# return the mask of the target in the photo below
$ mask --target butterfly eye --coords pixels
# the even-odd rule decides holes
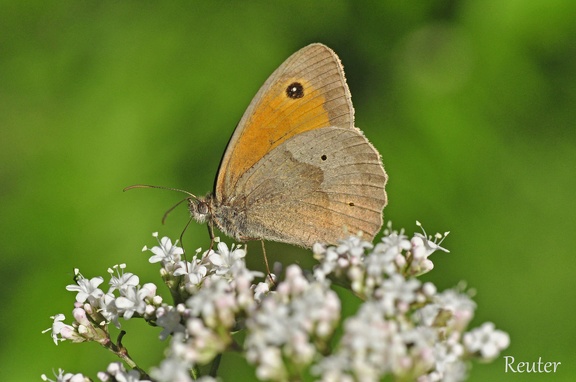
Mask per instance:
[[[287,96],[292,99],[298,99],[303,97],[304,95],[304,90],[302,84],[298,82],[293,82],[287,87],[286,92]]]
[[[198,213],[204,215],[208,214],[209,210],[208,205],[207,203],[203,201],[199,201],[197,207],[197,209]]]

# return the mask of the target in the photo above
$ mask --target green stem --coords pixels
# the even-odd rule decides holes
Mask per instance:
[[[210,371],[209,375],[215,378],[217,375],[219,366],[221,361],[222,355],[221,353],[216,356],[211,365]]]
[[[129,356],[127,348],[122,344],[122,339],[126,333],[123,329],[118,336],[117,343],[118,344],[114,344],[110,339],[106,344],[103,344],[103,346],[110,350],[120,358],[131,368],[137,370],[140,374],[142,378],[146,379],[150,379],[147,373],[137,365],[135,361]]]

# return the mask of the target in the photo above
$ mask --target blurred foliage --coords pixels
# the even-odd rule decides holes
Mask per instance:
[[[504,353],[523,361],[562,361],[554,381],[567,381],[576,376],[572,293],[576,264],[570,236],[576,229],[574,193],[576,186],[576,4],[573,0],[363,1],[270,2],[192,1],[154,2],[132,1],[18,1],[0,0],[0,229],[3,239],[0,273],[5,285],[0,293],[1,311],[0,380],[33,381],[57,367],[93,375],[114,358],[95,344],[55,344],[39,331],[52,325],[49,316],[62,311],[70,318],[73,296],[63,288],[72,281],[72,267],[79,267],[87,277],[105,274],[107,267],[122,261],[145,282],[159,283],[156,269],[139,250],[144,244],[153,245],[153,230],[177,238],[187,220],[186,207],[173,212],[166,226],[159,224],[162,213],[183,195],[157,190],[120,191],[129,184],[144,183],[177,187],[201,194],[210,191],[223,149],[243,111],[264,80],[291,53],[311,42],[324,42],[338,53],[345,67],[356,110],[356,122],[382,154],[390,178],[385,219],[412,232],[418,219],[429,231],[453,231],[444,244],[452,253],[434,255],[436,269],[426,277],[445,289],[465,280],[478,291],[475,324],[490,320],[511,334],[512,346]],[[128,322],[125,343],[144,367],[156,364],[164,344],[157,345],[156,331],[139,322]],[[473,366],[470,380],[542,380],[550,375],[506,375],[502,358],[491,364]],[[266,252],[278,254],[281,261],[311,264],[309,253],[285,245],[269,244]],[[222,370],[253,380],[253,370],[233,355],[223,360]],[[194,248],[208,245],[206,227],[191,225],[183,242]],[[262,268],[257,244],[250,259]]]

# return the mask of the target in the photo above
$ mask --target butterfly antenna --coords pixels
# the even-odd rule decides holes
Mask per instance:
[[[180,189],[168,187],[151,185],[141,184],[135,184],[137,185],[132,185],[127,187],[123,189],[124,192],[130,190],[138,188],[151,188],[168,190],[175,191],[187,194],[188,195],[192,198],[196,200],[198,200],[197,196],[187,191]]]
[[[163,216],[162,220],[162,224],[164,224],[166,220],[168,215],[178,206],[183,202],[187,201],[191,198],[199,202],[199,198],[195,195],[187,191],[180,189],[168,187],[151,185],[143,184],[137,184],[126,187],[122,191],[126,191],[138,188],[150,188],[161,189],[180,192],[189,195],[189,197],[183,199],[178,202],[166,211]],[[184,252],[184,257],[186,266],[186,270],[188,271],[188,267],[186,259],[186,253],[183,244],[183,236],[190,224],[194,217],[190,217],[190,218],[180,234],[179,241],[180,245]]]
[[[164,225],[167,218],[170,213],[178,206],[183,202],[188,201],[189,198],[186,198],[181,200],[167,210],[164,214],[161,221],[163,225]],[[187,227],[189,223],[185,226]]]
[[[180,189],[168,187],[142,184],[138,184],[130,186],[123,189],[123,191],[126,191],[138,188],[151,188],[168,190],[175,191],[187,194],[191,198],[198,200],[198,197],[191,193],[187,191]],[[174,205],[165,212],[162,218],[162,224],[164,224],[169,214],[178,206],[183,202],[188,200],[190,198],[186,198],[181,200]],[[185,226],[187,227],[189,223]]]

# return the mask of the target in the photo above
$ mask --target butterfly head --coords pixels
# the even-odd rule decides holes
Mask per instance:
[[[207,196],[198,198],[196,197],[192,197],[188,198],[188,207],[191,214],[194,219],[201,224],[206,222],[210,220],[212,215],[212,195],[208,194]]]

